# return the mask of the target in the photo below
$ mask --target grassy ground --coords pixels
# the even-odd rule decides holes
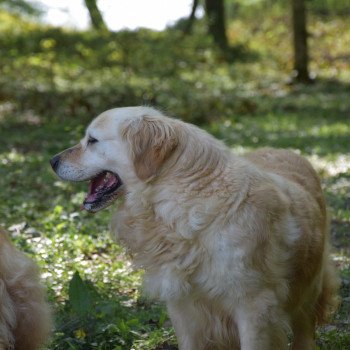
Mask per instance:
[[[133,272],[123,250],[110,240],[108,230],[110,210],[103,211],[93,216],[79,210],[87,185],[61,182],[53,175],[48,162],[52,155],[76,142],[83,134],[84,126],[98,113],[110,107],[150,103],[183,119],[200,124],[210,132],[227,142],[237,153],[265,145],[291,148],[299,151],[311,160],[320,173],[332,215],[331,236],[334,247],[334,256],[342,277],[342,305],[331,324],[318,330],[318,349],[341,350],[350,349],[350,247],[350,158],[349,151],[350,129],[350,63],[346,43],[350,41],[350,26],[344,17],[311,17],[311,38],[312,70],[318,77],[316,84],[305,87],[287,83],[291,67],[290,34],[287,15],[279,11],[258,22],[249,17],[233,21],[229,28],[230,41],[233,47],[233,59],[229,62],[216,51],[200,25],[192,37],[184,37],[175,30],[159,33],[148,31],[111,33],[101,37],[91,32],[74,32],[40,26],[0,13],[0,177],[2,181],[0,196],[0,224],[8,229],[14,241],[40,264],[56,316],[56,328],[49,349],[102,349],[176,349],[176,341],[163,307],[145,300],[139,290],[141,272]]]

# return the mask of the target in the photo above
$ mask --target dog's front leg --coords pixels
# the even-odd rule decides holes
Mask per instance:
[[[239,336],[241,345],[241,350],[270,350],[274,349],[283,350],[288,350],[288,340],[287,336],[288,324],[288,319],[283,311],[279,306],[273,292],[267,291],[259,294],[258,298],[244,300],[236,309],[236,320],[239,332]]]
[[[189,298],[185,298],[180,300],[174,300],[167,302],[167,307],[170,318],[174,327],[178,342],[179,350],[198,350],[209,349],[207,346],[209,337],[208,330],[206,326],[206,316],[201,312],[199,307],[196,307],[194,301]]]

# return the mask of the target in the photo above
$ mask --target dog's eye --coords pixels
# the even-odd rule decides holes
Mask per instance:
[[[90,136],[89,137],[87,143],[89,145],[93,144],[98,142],[98,140]]]

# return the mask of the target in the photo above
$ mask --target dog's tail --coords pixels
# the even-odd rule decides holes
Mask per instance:
[[[340,279],[336,267],[329,254],[329,249],[326,249],[324,257],[323,275],[322,288],[321,293],[318,299],[316,307],[317,323],[320,325],[326,323],[337,309],[340,303],[340,298],[338,292],[340,285]]]

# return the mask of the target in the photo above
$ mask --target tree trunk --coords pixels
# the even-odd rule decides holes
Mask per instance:
[[[223,50],[227,50],[228,46],[228,42],[226,34],[225,13],[224,0],[205,0],[205,9],[208,22],[208,26],[209,34],[213,37],[216,44]]]
[[[294,69],[296,74],[295,79],[300,82],[310,82],[310,78],[308,68],[308,63],[309,59],[308,54],[308,42],[307,23],[305,1],[303,0],[292,0],[292,12],[293,34],[294,58]]]
[[[189,18],[188,17],[186,28],[184,29],[184,33],[186,34],[190,34],[192,30],[193,24],[195,20],[195,14],[198,7],[199,1],[200,0],[193,0],[191,12]]]
[[[99,11],[96,1],[98,0],[84,0],[87,8],[89,12],[91,22],[92,26],[95,30],[102,31],[106,31],[107,27],[105,23],[101,14],[100,9]]]

